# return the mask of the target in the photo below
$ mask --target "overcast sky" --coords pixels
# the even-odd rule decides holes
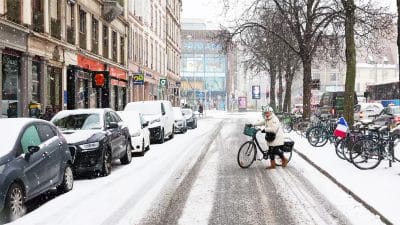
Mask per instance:
[[[228,16],[222,16],[223,5],[222,4],[222,0],[183,0],[183,11],[182,18],[201,18],[208,22],[219,23],[224,22],[230,20],[236,16],[237,18],[240,14],[239,12],[231,14]],[[391,9],[395,12],[396,10],[396,0],[374,0],[384,5],[389,5]],[[236,2],[244,1],[246,3],[252,2],[249,0],[230,0]]]

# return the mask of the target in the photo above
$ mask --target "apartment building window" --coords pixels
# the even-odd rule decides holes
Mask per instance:
[[[75,16],[74,5],[72,4],[67,4],[66,7],[66,26],[67,42],[71,44],[75,44]]]
[[[51,0],[50,3],[50,10],[49,8],[50,14],[50,18],[51,16],[50,23],[51,26],[50,29],[51,36],[52,36],[58,39],[61,39],[61,22],[60,17],[61,19],[61,13],[60,2],[57,0]]]
[[[80,9],[79,12],[79,46],[84,49],[86,49],[86,12],[84,10]]]
[[[9,20],[16,23],[20,23],[21,21],[21,0],[7,0],[6,2],[7,6],[6,4],[7,13],[6,11],[7,19]]]
[[[125,39],[124,37],[120,37],[120,64],[125,65]]]
[[[330,81],[336,81],[336,73],[332,73],[330,76]]]
[[[103,35],[102,43],[103,47],[103,57],[108,58],[109,56],[109,40],[108,42],[109,38],[108,27],[105,25],[103,25],[103,30],[102,28],[103,32],[102,31]]]
[[[112,43],[112,60],[115,62],[117,62],[117,46],[118,48],[117,43],[117,32],[113,31],[112,32],[112,41],[111,39]]]
[[[33,30],[37,32],[44,32],[44,13],[43,4],[43,0],[32,0],[32,12],[33,10],[32,16],[32,20]]]
[[[97,19],[95,19],[92,15],[92,52],[96,54],[98,54],[98,50],[99,44],[98,42],[99,38],[99,23]]]

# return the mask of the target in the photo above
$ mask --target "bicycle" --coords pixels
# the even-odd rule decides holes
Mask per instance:
[[[241,168],[247,168],[251,166],[254,161],[256,161],[257,149],[258,149],[264,157],[260,160],[264,159],[268,160],[268,150],[263,150],[258,141],[257,137],[257,133],[261,131],[261,133],[265,133],[263,129],[257,128],[250,124],[246,124],[243,133],[247,136],[251,137],[251,139],[242,144],[239,149],[237,157],[237,162]],[[280,149],[283,153],[285,157],[289,162],[292,156],[292,151],[294,143],[290,138],[285,138],[284,145],[282,145]],[[282,164],[281,160],[278,156],[275,160],[275,165],[281,166]]]
[[[399,150],[395,150],[395,145],[399,145],[400,136],[398,132],[396,132],[396,128],[390,132],[387,126],[384,126],[379,129],[379,134],[380,138],[377,139],[373,137],[361,139],[354,143],[350,151],[350,158],[352,163],[358,168],[363,170],[376,168],[380,164],[383,159],[389,159],[389,166],[391,166],[392,162],[400,162]]]

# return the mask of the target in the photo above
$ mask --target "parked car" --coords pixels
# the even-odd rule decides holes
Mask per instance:
[[[373,119],[373,123],[379,125],[385,125],[391,127],[389,128],[394,128],[396,125],[400,124],[400,106],[391,106],[384,108],[381,112],[377,117]]]
[[[320,103],[318,106],[318,110],[320,114],[330,114],[336,117],[337,116],[343,114],[344,108],[344,98],[345,92],[341,91],[337,91],[339,92],[326,92],[322,94],[321,98]],[[354,93],[354,106],[358,104],[356,93]]]
[[[372,116],[377,115],[384,109],[383,105],[380,103],[360,103],[356,105],[354,109],[354,120],[357,121],[372,121],[373,118],[371,118]]]
[[[295,114],[302,114],[303,112],[303,104],[295,104],[292,110],[292,113]]]
[[[132,152],[138,152],[142,155],[144,155],[145,151],[149,150],[150,148],[150,133],[148,127],[149,122],[144,120],[143,116],[138,112],[134,111],[117,111],[117,113],[122,119],[126,124],[128,127],[130,135]]]
[[[191,129],[197,128],[197,118],[193,112],[192,109],[188,108],[183,108],[182,111],[183,114],[185,119],[186,119],[186,123],[187,127],[193,128]]]
[[[100,171],[103,176],[108,176],[111,172],[113,159],[120,159],[122,164],[130,164],[132,156],[130,146],[130,135],[128,129],[124,124],[116,112],[111,109],[78,109],[76,110],[67,110],[61,111],[55,115],[51,121],[59,128],[64,135],[72,153],[73,151],[74,161],[73,168],[75,173],[92,172]]]
[[[126,105],[124,111],[128,111],[132,110],[140,112],[147,121],[149,121],[150,138],[151,142],[164,143],[166,137],[170,139],[174,138],[174,129],[175,131],[174,122],[174,115],[171,102],[164,100],[160,100],[156,101],[145,101],[131,102]]]
[[[181,108],[179,107],[173,107],[174,116],[175,120],[174,122],[175,126],[175,132],[184,133],[188,132],[187,131],[187,127],[186,120],[184,116]]]
[[[1,218],[6,221],[10,221],[18,218],[24,215],[25,202],[51,189],[56,188],[62,192],[69,192],[73,187],[72,158],[66,140],[54,125],[44,120],[29,118],[11,118],[9,119],[0,119],[0,202]]]

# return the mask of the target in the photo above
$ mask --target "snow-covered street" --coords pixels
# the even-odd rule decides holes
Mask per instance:
[[[272,171],[265,171],[266,161],[257,161],[249,169],[242,169],[237,165],[236,156],[239,147],[247,138],[242,132],[244,124],[260,119],[260,113],[229,113],[217,111],[207,111],[205,117],[198,120],[198,128],[178,135],[162,144],[152,144],[149,151],[142,157],[134,157],[131,164],[122,167],[118,161],[114,162],[112,174],[106,177],[92,178],[81,178],[75,181],[73,190],[49,200],[26,215],[10,224],[142,224],[384,224],[381,220],[340,188],[295,152],[286,169],[280,167]],[[333,145],[328,145],[322,148],[312,148],[305,139],[292,132],[287,135],[295,141],[294,148],[328,173],[384,216],[393,224],[400,224],[400,217],[396,210],[396,203],[400,201],[400,193],[397,189],[400,185],[400,167],[397,163],[388,169],[386,160],[375,170],[361,171],[336,156]]]

